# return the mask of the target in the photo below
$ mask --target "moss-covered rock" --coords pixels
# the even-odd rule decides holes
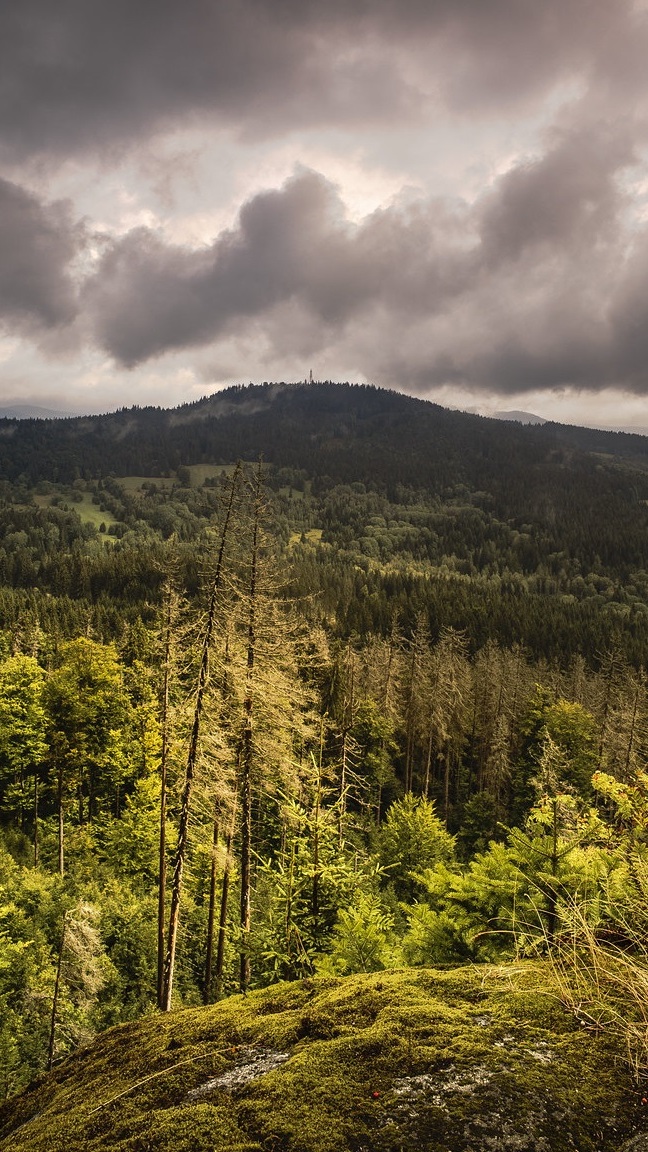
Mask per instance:
[[[546,971],[539,966],[464,968],[452,971],[410,970],[279,985],[208,1008],[188,1010],[113,1029],[0,1111],[0,1150],[10,1152],[226,1152],[487,1152],[615,1152],[642,1127],[642,1094],[633,1084],[618,1043],[606,1035],[586,1032],[562,1006]]]

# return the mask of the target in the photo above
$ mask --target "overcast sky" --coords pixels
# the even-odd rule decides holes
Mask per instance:
[[[368,381],[460,407],[523,409],[572,423],[648,424],[648,2],[621,0],[136,0],[4,0],[0,16],[0,406],[18,402],[92,412],[136,403],[169,405],[192,400],[231,383],[306,378]]]

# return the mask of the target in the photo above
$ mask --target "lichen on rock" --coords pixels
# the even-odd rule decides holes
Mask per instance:
[[[232,1092],[242,1088],[253,1081],[282,1065],[289,1057],[289,1053],[282,1053],[266,1049],[257,1049],[247,1046],[239,1051],[239,1060],[233,1067],[222,1074],[189,1091],[187,1099],[199,1099],[218,1089]]]

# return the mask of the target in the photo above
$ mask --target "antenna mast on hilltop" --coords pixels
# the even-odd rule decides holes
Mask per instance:
[[[309,383],[312,384],[313,382],[313,372],[311,367],[309,375]]]

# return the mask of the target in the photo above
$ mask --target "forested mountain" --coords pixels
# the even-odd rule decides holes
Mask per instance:
[[[395,616],[409,629],[422,611],[436,634],[443,625],[467,630],[473,648],[492,638],[508,645],[518,640],[549,659],[581,652],[589,658],[618,643],[636,666],[646,663],[648,652],[647,568],[648,564],[648,438],[551,425],[525,427],[455,412],[399,394],[342,384],[276,385],[233,389],[177,410],[133,409],[106,416],[58,421],[0,421],[0,474],[5,478],[0,525],[0,579],[9,589],[38,589],[95,610],[94,623],[105,634],[112,603],[141,606],[155,600],[162,542],[173,535],[188,545],[197,540],[215,510],[215,488],[221,469],[238,459],[267,461],[266,484],[275,496],[275,536],[286,546],[292,539],[291,564],[297,594],[315,597],[314,610],[342,635],[388,632]],[[16,626],[16,598],[4,596],[0,602],[0,624]],[[121,544],[108,553],[96,544],[100,527]],[[50,603],[37,609],[49,619],[58,609]]]
[[[175,411],[135,409],[98,418],[0,423],[0,1090],[8,1095],[104,1027],[147,1014],[317,972],[338,975],[401,965],[462,964],[559,953],[573,929],[641,956],[647,910],[648,757],[648,440],[550,425],[526,427],[474,417],[373,388],[322,384],[237,388]]]
[[[395,482],[435,488],[444,483],[465,483],[479,489],[481,481],[503,478],[504,457],[512,478],[538,467],[547,467],[551,473],[567,466],[585,467],[585,454],[624,459],[643,469],[648,462],[648,441],[642,436],[551,424],[521,426],[447,409],[429,402],[371,386],[326,382],[306,384],[277,383],[227,389],[197,402],[169,410],[136,407],[101,416],[55,420],[4,420],[0,425],[3,444],[2,476],[13,481],[23,472],[32,480],[47,479],[69,482],[81,476],[126,475],[137,471],[162,475],[181,464],[227,462],[237,457],[254,460],[260,453],[277,465],[311,469],[315,475],[350,482],[367,482],[385,490]]]

